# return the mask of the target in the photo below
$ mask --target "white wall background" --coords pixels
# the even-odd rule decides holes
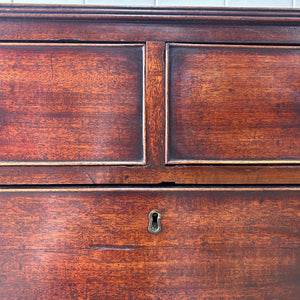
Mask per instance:
[[[282,8],[300,8],[300,0],[208,0],[142,0],[77,0],[12,0],[0,0],[0,3],[20,3],[43,4],[72,4],[95,5],[118,6],[170,6],[174,7],[179,6],[196,6],[219,7],[259,7]]]

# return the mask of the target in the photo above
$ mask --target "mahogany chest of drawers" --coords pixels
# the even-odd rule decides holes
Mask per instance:
[[[0,5],[0,299],[300,299],[300,10],[191,9],[103,8],[95,7]]]

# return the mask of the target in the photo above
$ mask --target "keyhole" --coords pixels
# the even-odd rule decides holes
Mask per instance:
[[[152,226],[154,230],[157,230],[158,226],[157,217],[158,219],[158,214],[157,213],[153,213],[152,216]]]
[[[151,233],[155,234],[159,233],[162,229],[161,221],[161,214],[158,212],[153,210],[153,211],[150,212],[148,216],[149,222],[148,227],[148,231]]]

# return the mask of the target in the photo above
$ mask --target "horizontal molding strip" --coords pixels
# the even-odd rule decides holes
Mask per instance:
[[[270,164],[274,165],[279,164],[300,164],[300,160],[292,160],[284,159],[282,160],[168,160],[167,159],[166,164],[173,165],[177,165],[202,164],[209,164],[207,165],[214,164],[228,164],[232,165],[237,164],[245,164],[245,165],[249,164],[253,165],[254,164]]]
[[[103,19],[130,20],[135,21],[139,20],[168,21],[190,21],[194,22],[201,21],[227,21],[250,22],[300,22],[300,9],[271,9],[227,8],[203,8],[199,9],[191,8],[150,8],[109,7],[85,6],[49,5],[40,5],[0,4],[0,18],[48,18],[71,19]]]
[[[222,192],[238,191],[236,192],[247,191],[300,191],[300,187],[281,187],[276,187],[170,187],[166,188],[154,187],[113,187],[109,188],[105,187],[101,188],[97,187],[96,188],[92,187],[78,188],[74,187],[70,188],[12,188],[0,188],[0,193],[11,192],[65,192],[114,192],[118,191],[123,192],[129,191],[128,192],[164,192],[168,191],[185,192],[191,191],[192,192],[205,192],[209,191]]]

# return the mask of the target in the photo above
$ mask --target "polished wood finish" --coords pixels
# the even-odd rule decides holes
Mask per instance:
[[[299,294],[299,284],[300,226],[299,210],[300,190],[291,188],[202,188],[186,189],[182,188],[168,189],[115,189],[67,189],[1,190],[0,195],[1,238],[0,255],[2,263],[0,267],[1,287],[0,291],[1,299],[11,299],[21,295],[26,299],[34,298],[52,299],[56,297],[68,299],[68,294],[86,299],[105,297],[109,299],[128,299],[132,298],[145,299],[145,294],[150,299],[189,299],[193,297],[239,297],[296,299]],[[161,212],[163,231],[156,236],[147,232],[147,215],[154,208]]]
[[[135,20],[142,21],[148,20],[153,21],[157,20],[160,21],[193,22],[208,21],[236,22],[243,23],[249,22],[264,23],[264,22],[271,23],[275,21],[282,23],[299,23],[299,10],[289,9],[278,9],[274,8],[270,9],[248,8],[214,8],[204,7],[200,8],[196,7],[192,8],[152,7],[139,8],[135,7],[130,8],[126,7],[82,6],[78,5],[74,6],[50,5],[40,5],[16,4],[12,5],[8,4],[1,4],[0,11],[1,16],[8,18],[29,18],[33,19],[38,18],[56,19],[61,18],[68,19],[99,20],[118,21],[122,20],[129,21]]]
[[[58,44],[17,43],[13,44],[1,43],[0,48],[0,69],[1,100],[0,107],[1,114],[0,151],[0,164],[32,164],[89,164],[115,164],[129,164],[144,163],[144,49],[144,45]]]
[[[267,163],[275,163],[300,162],[300,135],[299,124],[300,114],[299,89],[300,47],[215,45],[200,45],[170,44],[168,54],[168,64],[168,91],[168,153],[167,162],[172,163]]]
[[[204,299],[244,298],[251,299],[299,299],[300,216],[299,99],[300,10],[231,9],[101,8],[97,7],[0,4],[0,299]],[[156,209],[162,216],[162,231],[156,235],[148,232],[148,213]]]
[[[147,42],[146,47],[147,51],[146,60],[147,71],[146,76],[147,88],[146,92],[147,98],[147,105],[146,109],[147,113],[147,119],[146,128],[148,129],[147,134],[147,164],[152,165],[160,165],[164,164],[164,156],[165,148],[164,150],[165,122],[165,76],[164,67],[165,43],[159,42]]]
[[[8,47],[15,49],[7,56],[1,56],[4,73],[1,77],[5,100],[0,103],[5,108],[4,112],[1,148],[0,185],[26,184],[127,184],[173,182],[191,184],[298,184],[300,175],[297,142],[297,97],[299,93],[297,79],[297,56],[300,33],[300,10],[226,9],[143,9],[58,6],[14,5],[0,4],[0,27],[1,51]],[[243,51],[249,53],[240,61],[246,64],[260,56],[277,62],[273,65],[263,64],[266,68],[260,71],[261,76],[254,79],[255,85],[248,82],[249,74],[243,74],[251,96],[260,96],[257,87],[263,85],[266,77],[280,81],[280,85],[268,90],[272,97],[266,105],[255,98],[255,114],[251,115],[250,124],[243,119],[244,128],[239,138],[253,133],[253,142],[230,140],[226,144],[222,138],[214,144],[215,150],[209,148],[204,158],[197,155],[199,140],[192,141],[195,152],[189,154],[188,164],[195,162],[196,166],[185,165],[174,168],[165,163],[186,164],[185,158],[168,157],[173,145],[168,145],[166,126],[176,120],[165,120],[166,108],[176,104],[170,102],[168,90],[170,76],[179,76],[170,72],[166,61],[170,58],[165,54],[167,42],[184,44],[191,43],[205,45],[212,43],[211,51],[219,51],[215,57],[223,53],[223,63],[226,58],[224,51],[234,50],[241,57]],[[70,93],[62,90],[63,82],[69,82],[75,86],[78,80],[83,86],[72,97],[84,102],[89,113],[83,117],[82,110],[74,112],[68,104]],[[45,114],[48,110],[50,96],[54,104],[53,114],[59,113],[59,108],[66,113],[60,120],[56,115],[51,120],[45,116],[36,116],[34,109],[39,108]],[[262,114],[271,123],[276,120],[275,127],[262,126],[254,138],[253,128]],[[229,107],[220,105],[214,107],[222,112],[227,109],[227,115],[223,124],[229,127],[226,135],[230,138],[230,130],[240,124],[227,124],[231,118]],[[23,64],[19,63],[13,72],[11,61],[26,53],[26,47],[38,55],[32,58],[28,51]],[[51,61],[54,68],[53,79],[51,73],[50,48],[55,50],[57,56],[64,54],[68,58]],[[197,127],[199,123],[194,111],[183,117]],[[32,89],[21,89],[23,84],[17,84],[15,73]],[[99,96],[109,99],[113,95],[119,101],[99,103]],[[100,57],[111,64],[104,63],[100,69],[93,65]],[[26,94],[30,94],[33,102],[39,102],[26,108]],[[217,149],[224,149],[226,145],[239,148],[235,150],[227,146],[226,153],[216,153]],[[106,86],[104,90],[94,82],[95,77]],[[228,163],[228,167],[213,167],[213,163]],[[69,59],[71,71],[64,72],[68,67],[63,63]],[[35,60],[40,70],[36,70],[30,60]],[[268,103],[282,105],[272,110]],[[25,73],[36,73],[33,81]],[[82,72],[88,76],[79,78],[75,73]],[[251,102],[242,99],[250,111]],[[237,100],[231,103],[233,109],[238,108]],[[14,110],[14,115],[5,113],[8,108]],[[45,94],[48,103],[42,101],[41,93]],[[112,115],[109,122],[104,117],[107,113]],[[67,132],[67,124],[73,125],[71,132]],[[188,144],[183,150],[193,152]],[[284,84],[285,91],[281,94],[280,86]],[[185,142],[172,139],[175,144]],[[233,166],[244,162],[247,166]],[[76,118],[70,121],[72,111]],[[47,124],[44,128],[37,121]],[[267,147],[260,144],[267,140]],[[43,91],[51,86],[51,92]],[[93,90],[93,98],[87,90]],[[215,68],[211,61],[211,72]],[[128,165],[139,165],[136,169]],[[236,91],[234,100],[239,98]],[[86,120],[82,125],[78,120]],[[124,63],[119,65],[121,57]],[[216,130],[211,138],[218,134]],[[180,85],[180,81],[173,83]]]
[[[21,5],[1,4],[0,11],[0,32],[1,40],[42,40],[111,41],[125,41],[130,42],[157,41],[221,43],[228,42],[253,43],[285,43],[290,44],[299,43],[300,39],[299,16],[299,10],[262,9],[214,8],[189,9],[155,8],[133,8],[91,7],[47,5]]]
[[[111,249],[103,250],[88,250],[63,252],[51,251],[1,251],[0,259],[11,257],[11,263],[6,261],[7,277],[2,276],[1,280],[0,291],[4,299],[13,299],[21,295],[25,299],[115,299],[161,299],[165,300],[178,299],[229,298],[274,299],[279,298],[297,300],[299,293],[299,287],[295,278],[298,274],[297,265],[293,265],[299,252],[293,250],[281,248],[277,249],[244,249],[237,253],[229,250],[225,256],[218,252],[211,253],[211,250],[172,248],[137,248],[115,251]],[[11,277],[15,277],[15,282],[10,282]],[[280,257],[279,263],[276,257]]]
[[[80,41],[91,42],[95,41],[118,42],[122,42],[164,41],[195,43],[247,43],[272,44],[276,43],[293,45],[294,44],[300,43],[300,27],[296,24],[285,24],[283,18],[273,18],[272,24],[261,24],[257,21],[251,22],[245,19],[237,24],[231,24],[234,22],[224,22],[216,16],[214,22],[211,20],[207,22],[203,21],[196,22],[192,20],[190,24],[187,20],[182,22],[174,21],[165,22],[157,18],[154,22],[150,20],[143,22],[138,22],[144,26],[137,26],[137,20],[128,21],[122,20],[118,22],[106,20],[105,21],[89,20],[87,23],[82,20],[72,20],[72,18],[64,19],[64,15],[59,16],[58,20],[44,18],[38,19],[27,19],[25,13],[23,16],[7,17],[1,17],[0,13],[0,34],[1,40],[8,41],[14,40],[31,41],[39,40],[54,41]],[[295,23],[299,18],[299,12],[297,17],[295,17]]]
[[[234,166],[230,165],[202,166],[175,165],[167,168],[158,166],[151,167],[147,166],[130,167],[124,166],[63,166],[57,167],[53,166],[39,167],[20,166],[10,167],[4,166],[0,168],[0,179],[3,185],[9,185],[26,184],[24,185],[67,184],[91,185],[100,184],[158,184],[162,183],[193,184],[299,184],[300,178],[300,166],[253,166],[244,165]]]

